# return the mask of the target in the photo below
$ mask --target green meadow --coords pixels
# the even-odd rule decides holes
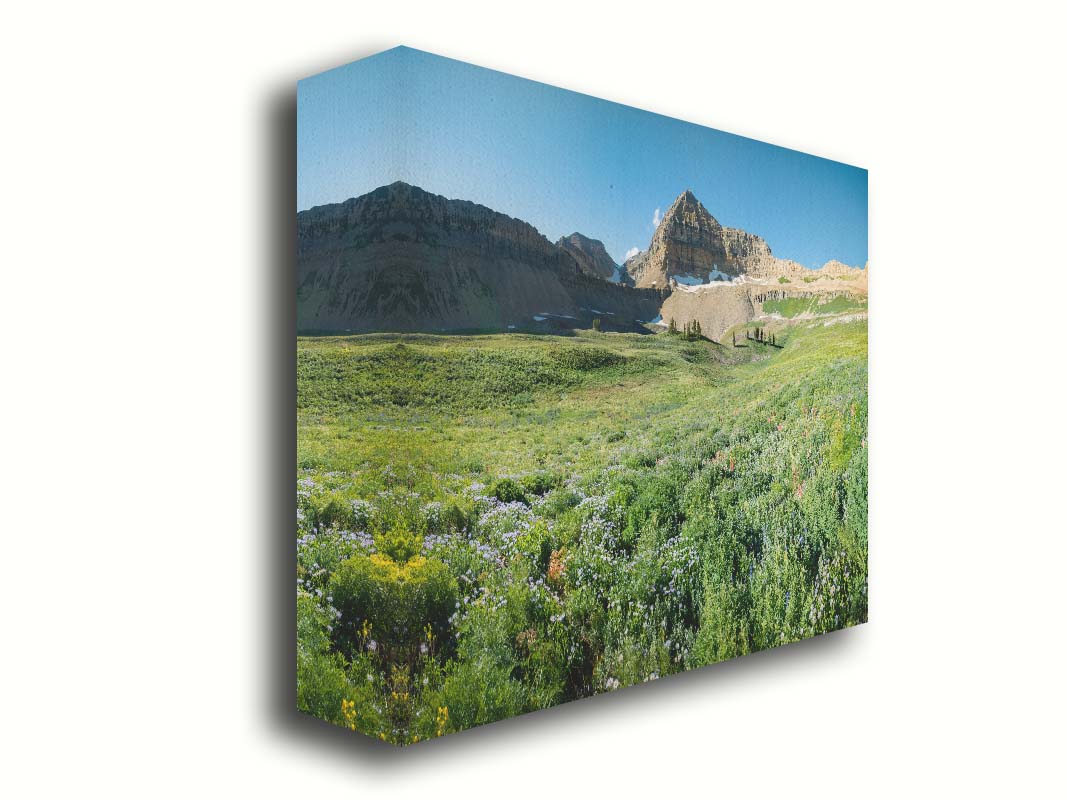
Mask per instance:
[[[867,321],[828,325],[817,319],[781,329],[774,348],[751,340],[736,348],[679,336],[579,332],[572,336],[386,334],[298,339],[298,703],[308,714],[403,745],[864,622],[867,616]]]
[[[788,318],[794,318],[802,314],[823,315],[832,315],[850,311],[865,311],[867,307],[867,302],[842,295],[826,300],[818,296],[806,297],[791,297],[775,300],[767,300],[762,304],[763,312],[771,314],[776,314]]]

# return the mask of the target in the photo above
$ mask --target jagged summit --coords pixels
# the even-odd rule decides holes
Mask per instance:
[[[657,227],[648,250],[633,257],[625,266],[638,287],[667,287],[672,277],[679,275],[694,279],[706,280],[714,273],[725,271],[728,256],[722,226],[705,208],[691,191],[686,189],[670,206]]]
[[[686,189],[676,199],[668,209],[657,229],[657,233],[665,226],[670,227],[687,226],[710,231],[722,230],[722,227],[690,190]]]
[[[603,243],[599,240],[587,237],[580,233],[576,232],[557,240],[556,245],[572,254],[584,273],[605,280],[611,280],[617,271],[617,265],[607,252]]]
[[[691,190],[686,189],[673,202],[660,222],[646,251],[640,252],[626,262],[626,269],[637,286],[665,288],[675,282],[691,285],[732,279],[742,275],[761,279],[792,276],[799,277],[810,276],[811,272],[796,262],[775,257],[765,239],[740,229],[724,227],[707,210]],[[845,274],[853,268],[833,261],[828,273]]]

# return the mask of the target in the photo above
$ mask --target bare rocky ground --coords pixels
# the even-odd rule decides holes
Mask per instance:
[[[796,298],[817,298],[825,301],[841,296],[865,302],[868,294],[868,278],[866,269],[850,269],[847,273],[834,268],[826,272],[806,270],[809,274],[798,278],[789,278],[790,283],[780,283],[777,277],[744,279],[739,282],[721,282],[698,286],[674,285],[661,310],[661,318],[665,326],[673,318],[679,328],[692,321],[699,321],[703,335],[717,341],[731,329],[751,321],[770,320],[793,322],[840,315],[835,314],[823,315],[808,312],[789,318],[763,311],[763,304],[766,300]],[[847,312],[843,316],[855,316],[857,312]]]

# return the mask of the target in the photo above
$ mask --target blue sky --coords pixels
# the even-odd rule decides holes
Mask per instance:
[[[814,268],[833,258],[858,266],[867,261],[867,174],[865,170],[415,50],[402,47],[302,80],[298,88],[298,209],[345,200],[400,179],[446,197],[470,200],[528,222],[553,241],[574,231],[602,240],[615,260],[621,262],[630,249],[647,247],[657,218],[688,187],[720,223],[763,236],[776,254]]]

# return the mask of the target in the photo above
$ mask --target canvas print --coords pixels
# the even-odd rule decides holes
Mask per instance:
[[[609,692],[865,622],[868,614],[867,173],[862,169],[410,49],[397,48],[300,81],[297,104],[297,702],[302,712],[400,746]]]

